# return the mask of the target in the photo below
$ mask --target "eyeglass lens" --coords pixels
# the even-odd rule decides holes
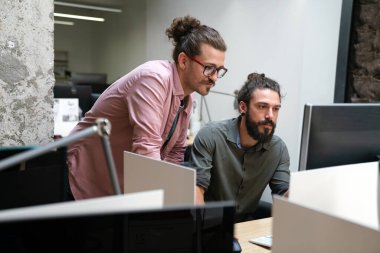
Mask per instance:
[[[220,78],[224,76],[224,74],[228,71],[224,68],[217,69],[215,66],[210,65],[206,65],[205,67],[204,65],[204,70],[203,74],[208,77],[211,76],[217,72],[217,77]]]

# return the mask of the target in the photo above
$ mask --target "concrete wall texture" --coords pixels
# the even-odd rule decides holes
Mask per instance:
[[[377,103],[380,102],[380,0],[363,0],[359,1],[355,0],[353,7],[352,31],[351,33],[349,58],[348,75],[348,85],[346,101],[351,102]]]
[[[1,0],[0,13],[0,146],[14,146],[46,144],[52,140],[54,126],[53,111],[54,61],[54,51],[53,47],[54,33],[53,0]]]

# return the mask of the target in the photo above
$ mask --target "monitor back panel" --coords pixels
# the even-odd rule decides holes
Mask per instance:
[[[195,204],[195,196],[196,174],[195,170],[182,166],[154,159],[140,155],[125,151],[124,154],[124,192],[129,193],[159,189],[164,189],[164,205],[174,205]]]
[[[300,154],[299,170],[306,170],[334,166],[377,161],[380,154],[380,104],[351,104],[305,105]]]

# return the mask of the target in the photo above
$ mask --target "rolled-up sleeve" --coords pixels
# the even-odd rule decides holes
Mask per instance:
[[[162,126],[164,119],[163,110],[164,112],[163,106],[168,92],[163,80],[161,80],[159,76],[153,73],[146,73],[145,75],[141,75],[140,79],[136,81],[140,83],[138,85],[134,85],[129,91],[126,101],[133,133],[132,138],[133,143],[132,146],[132,152],[148,156],[156,159],[160,159],[160,150],[162,143],[161,130],[162,132]]]
[[[212,131],[208,128],[204,126],[198,133],[194,141],[189,160],[189,166],[196,169],[197,177],[197,185],[207,189],[210,183],[211,172],[213,159],[213,153],[215,149],[215,142],[212,141]]]

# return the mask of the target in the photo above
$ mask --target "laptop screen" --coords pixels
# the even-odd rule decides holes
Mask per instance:
[[[129,193],[159,189],[164,189],[164,205],[178,205],[195,204],[195,199],[196,173],[193,169],[159,160],[154,159],[126,151],[124,153],[124,193]]]

